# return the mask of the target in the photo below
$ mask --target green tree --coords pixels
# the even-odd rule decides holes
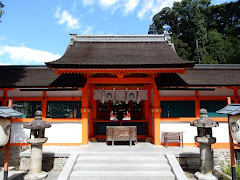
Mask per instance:
[[[1,17],[4,13],[5,12],[1,9],[4,8],[4,4],[0,1],[0,19]],[[0,20],[0,22],[1,22],[1,21]]]
[[[176,50],[180,57],[202,63],[239,63],[240,52],[240,0],[236,2],[226,3],[219,5],[214,5],[210,6],[210,0],[183,0],[180,2],[174,2],[172,8],[167,7],[162,9],[160,12],[153,17],[153,22],[150,26],[148,34],[161,34],[165,32],[163,26],[167,24],[170,26],[170,31],[172,34],[172,40],[175,44]]]
[[[234,50],[232,47],[232,43],[227,39],[225,39],[224,35],[220,33],[215,29],[210,31],[209,30],[208,34],[206,46],[206,50],[208,53],[208,54],[203,60],[201,63],[227,63],[231,61],[231,58],[234,54]]]

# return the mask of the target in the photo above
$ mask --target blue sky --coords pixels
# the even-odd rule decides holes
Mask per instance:
[[[70,36],[69,33],[86,34],[147,34],[149,25],[150,25],[152,16],[160,11],[164,6],[172,7],[173,1],[175,0],[20,0],[1,0],[5,7],[4,9],[5,13],[1,18],[2,22],[0,25],[0,65],[43,65],[45,62],[55,60],[63,55],[70,40]],[[220,4],[224,2],[229,2],[229,0],[214,0],[211,4]]]

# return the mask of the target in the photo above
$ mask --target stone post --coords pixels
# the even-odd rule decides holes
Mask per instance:
[[[29,174],[33,174],[42,173],[42,144],[46,142],[47,140],[47,138],[37,138],[33,139],[27,139],[27,143],[31,144],[31,148],[30,165],[30,170]],[[43,174],[45,174],[44,172]]]

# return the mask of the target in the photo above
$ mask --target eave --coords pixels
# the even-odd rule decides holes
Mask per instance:
[[[125,74],[126,75],[127,75],[135,73],[144,73],[150,75],[155,76],[162,73],[174,73],[185,74],[185,68],[177,68],[179,69],[171,68],[166,68],[162,69],[57,69],[57,75],[64,74],[82,74],[88,77],[88,76],[93,75],[99,73],[108,73],[113,75],[117,75],[119,78],[123,78]]]

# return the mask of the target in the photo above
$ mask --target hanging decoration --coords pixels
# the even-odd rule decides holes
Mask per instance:
[[[104,104],[105,96],[105,92],[103,87],[102,94],[102,104]]]
[[[125,93],[125,101],[127,105],[128,103],[128,91],[127,93],[128,89],[129,88],[126,88]]]
[[[148,100],[148,90],[142,90],[138,89],[134,90],[130,90],[127,88],[123,90],[117,90],[116,88],[111,90],[106,90],[103,88],[104,89],[97,90],[93,90],[93,98],[94,100],[98,100],[103,103],[106,102],[110,101],[116,103],[119,101],[125,102],[127,104],[131,101],[139,103],[143,100]]]
[[[137,100],[137,91],[135,90],[128,90],[128,101],[136,102]]]
[[[113,91],[114,98],[113,102],[115,105],[116,101],[116,88],[114,86]]]
[[[140,101],[139,94],[139,88],[137,88],[137,103],[138,105]]]

